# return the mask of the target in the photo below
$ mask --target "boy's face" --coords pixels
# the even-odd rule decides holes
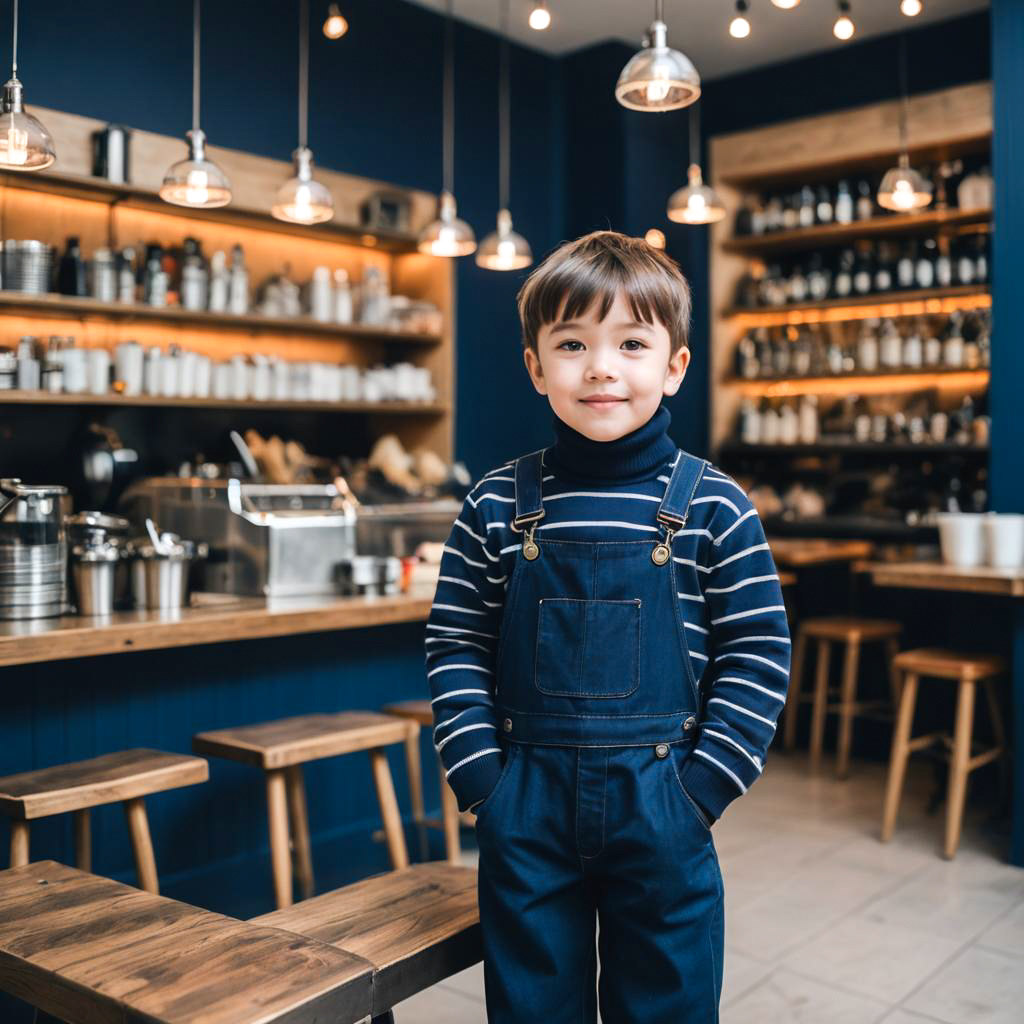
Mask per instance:
[[[620,291],[603,322],[597,319],[600,304],[596,301],[590,310],[569,323],[560,319],[543,326],[538,333],[537,353],[525,348],[524,361],[537,392],[548,397],[552,409],[561,420],[594,441],[613,441],[640,427],[654,415],[663,396],[677,393],[689,364],[690,352],[685,346],[670,358],[670,337],[667,328],[656,319],[652,325],[635,320],[626,296]]]

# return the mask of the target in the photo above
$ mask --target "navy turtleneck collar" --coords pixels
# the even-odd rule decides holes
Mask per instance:
[[[556,415],[553,419],[556,442],[544,455],[544,464],[556,473],[579,478],[622,481],[633,479],[642,479],[653,476],[675,452],[676,446],[666,433],[672,417],[663,403],[647,422],[633,431],[613,441],[595,441],[572,428]]]

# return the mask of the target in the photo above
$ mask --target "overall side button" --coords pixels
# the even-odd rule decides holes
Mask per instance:
[[[696,724],[696,718],[691,715],[686,718],[682,724],[682,729],[684,732],[688,732],[692,730]]]
[[[665,759],[669,754],[669,745],[664,743],[660,743],[655,746],[655,754],[658,759]]]

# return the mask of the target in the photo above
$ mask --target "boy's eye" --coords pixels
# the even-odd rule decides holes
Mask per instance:
[[[582,343],[578,341],[570,339],[562,343],[557,347],[560,349],[564,349],[566,346],[573,345],[582,347]],[[577,349],[568,349],[571,351],[577,351]]]
[[[637,339],[628,339],[622,344],[627,345],[634,345],[639,347],[628,349],[631,351],[638,351],[642,349],[647,347],[643,342]]]

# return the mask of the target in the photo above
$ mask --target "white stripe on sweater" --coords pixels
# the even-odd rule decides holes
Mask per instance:
[[[753,712],[748,709],[719,697],[714,697],[708,700],[707,704],[718,703],[726,706],[736,711],[759,721],[769,726],[774,733],[775,725],[774,721],[759,715]]]
[[[613,527],[643,532],[656,533],[660,532],[658,527],[631,523],[620,521],[569,521],[548,524],[540,523],[538,530],[549,530],[579,527]]]
[[[487,615],[485,611],[471,609],[460,606],[440,603],[434,603],[431,608],[443,609],[474,615]]]
[[[763,764],[760,759],[753,755],[735,740],[725,734],[707,728],[703,728],[701,735],[715,738],[730,745],[746,757],[759,772],[763,771]]]
[[[458,663],[441,666],[432,670],[427,673],[428,678],[440,672],[455,670],[462,670],[475,671],[490,675],[493,674],[491,670],[483,666],[466,663]]]
[[[705,593],[729,593],[750,585],[762,582],[775,581],[779,580],[777,574],[769,574],[767,575],[749,577],[729,586],[723,587],[709,587],[705,588]]]
[[[747,788],[735,773],[731,771],[728,767],[709,754],[699,748],[694,748],[693,753],[705,759],[714,764],[735,783],[742,793],[746,794]]]
[[[661,499],[655,496],[626,492],[580,491],[569,491],[556,494],[544,496],[544,502],[567,498],[582,497],[591,497],[611,499],[632,499],[660,503]]]
[[[761,692],[777,700],[781,703],[785,703],[786,697],[784,693],[780,693],[772,690],[752,681],[739,677],[723,676],[719,676],[715,683],[725,683],[727,682],[745,686]]]
[[[738,516],[740,515],[740,510],[735,504],[723,496],[719,495],[708,495],[710,496],[696,497],[691,500],[691,505],[703,504],[704,503],[718,502],[725,505],[729,508]]]
[[[720,643],[719,646],[727,646],[738,643],[759,642],[763,641],[774,642],[790,645],[792,640],[788,637],[784,637],[763,635],[752,636],[738,638]]]
[[[785,667],[769,659],[759,655],[741,652],[728,652],[717,657],[715,661],[719,661],[729,658],[738,658],[756,661],[767,665],[787,678],[789,675],[789,670]]]
[[[714,565],[712,569],[718,569],[739,559],[761,551],[770,551],[768,542],[758,545],[754,545],[727,557]]]
[[[456,696],[472,694],[490,696],[490,691],[482,689],[463,688],[447,692],[431,699],[431,704]]]
[[[722,623],[765,613],[778,611],[785,612],[785,605],[776,605],[774,606],[767,606],[748,610],[710,620],[712,625],[717,625]]]
[[[757,514],[755,508],[751,508],[746,512],[741,515],[724,531],[714,540],[714,545],[718,546],[737,528],[747,519]]]
[[[476,730],[489,728],[496,729],[496,724],[489,722],[468,725],[455,730],[442,740],[439,744],[435,744],[436,751],[440,752],[445,745],[457,736],[464,733]]]
[[[485,748],[461,760],[447,770],[445,774],[446,778],[450,777],[454,771],[468,763],[488,754],[497,753],[501,753],[500,748]]]
[[[497,639],[497,634],[492,634],[485,632],[463,628],[444,626],[436,624],[428,623],[426,629],[442,630],[446,632],[467,634],[480,636],[492,639]]]

